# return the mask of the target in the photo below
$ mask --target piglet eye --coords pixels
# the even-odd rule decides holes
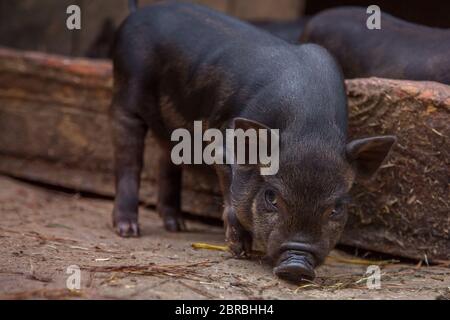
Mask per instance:
[[[333,218],[337,217],[340,213],[340,210],[336,208],[332,210],[330,214],[330,217]]]
[[[344,210],[344,205],[342,204],[336,204],[336,205],[332,211],[330,213],[330,219],[339,219],[341,216]]]
[[[265,193],[265,199],[268,204],[273,206],[276,207],[277,205],[277,201],[275,192],[272,190],[266,190]]]

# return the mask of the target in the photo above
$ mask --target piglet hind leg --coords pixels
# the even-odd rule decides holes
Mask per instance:
[[[135,237],[139,236],[138,214],[139,200],[140,175],[142,170],[143,162],[144,143],[147,130],[147,126],[138,116],[133,114],[125,109],[123,104],[118,103],[119,99],[115,99],[111,108],[113,132],[114,153],[115,163],[115,180],[116,194],[113,212],[113,226],[118,235],[125,237]]]
[[[171,161],[170,154],[170,150],[167,148],[163,148],[159,161],[159,176],[158,185],[159,189],[157,205],[157,211],[163,220],[165,229],[170,232],[174,232],[185,231],[186,229],[185,223],[181,211],[181,192],[182,170],[181,166],[177,166]]]

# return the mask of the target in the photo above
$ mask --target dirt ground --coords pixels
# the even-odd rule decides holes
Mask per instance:
[[[0,176],[0,298],[19,299],[41,298],[60,299],[265,299],[433,299],[439,297],[448,297],[450,288],[450,270],[447,265],[431,266],[401,263],[388,263],[381,266],[381,289],[367,289],[367,260],[358,259],[341,251],[334,250],[326,264],[317,270],[318,277],[313,283],[291,284],[279,280],[272,273],[271,268],[257,258],[250,260],[233,259],[228,252],[192,248],[192,243],[203,243],[223,245],[223,229],[191,221],[187,223],[190,232],[175,234],[164,231],[161,221],[153,210],[141,208],[140,219],[142,236],[137,239],[121,239],[113,233],[111,226],[112,201],[108,200],[88,198],[50,190]],[[75,291],[66,289],[67,267],[77,265],[81,270],[81,290]]]

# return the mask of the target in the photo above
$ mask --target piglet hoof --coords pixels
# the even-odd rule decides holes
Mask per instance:
[[[157,210],[160,216],[162,217],[165,229],[170,232],[175,232],[186,231],[186,226],[183,218],[180,211],[178,209],[167,206],[160,205]]]
[[[241,243],[230,243],[229,241],[228,245],[229,249],[234,257],[237,258],[246,258],[249,254],[250,252],[243,247],[245,246]]]
[[[117,234],[122,237],[139,237],[140,232],[138,223],[135,221],[118,221],[115,225],[115,229]]]
[[[164,220],[164,226],[167,231],[171,232],[175,232],[186,231],[186,226],[183,218],[181,217],[166,217],[162,220]]]

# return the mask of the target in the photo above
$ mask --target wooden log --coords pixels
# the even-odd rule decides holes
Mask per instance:
[[[355,186],[352,191],[355,202],[341,243],[418,259],[448,259],[450,255],[450,240],[449,236],[450,222],[449,194],[450,128],[450,86],[432,82],[397,81],[393,80],[371,78],[346,81],[350,112],[350,136],[357,137],[381,134],[396,134],[398,142],[389,160],[370,183]]]
[[[355,200],[341,243],[349,245],[415,259],[449,259],[449,184],[450,87],[436,83],[404,81],[371,78],[346,81],[349,101],[351,137],[385,134],[396,134],[399,140],[392,156],[372,182],[356,185],[352,192]],[[37,53],[0,49],[0,173],[50,184],[109,196],[113,196],[112,149],[107,115],[112,89],[111,66],[108,61],[98,62]],[[213,171],[190,169],[183,173],[183,210],[194,214],[221,218],[221,198]],[[145,203],[154,204],[156,197],[155,177],[158,151],[154,140],[149,136],[146,149],[141,198]]]

